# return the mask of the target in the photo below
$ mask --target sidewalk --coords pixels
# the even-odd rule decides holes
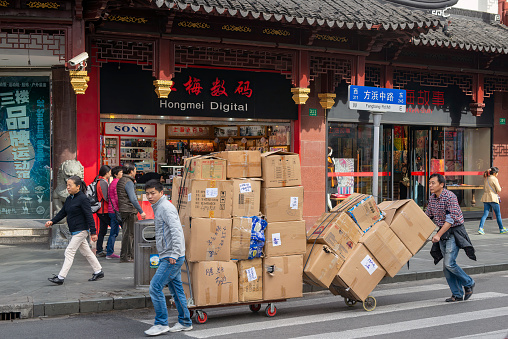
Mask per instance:
[[[81,254],[77,253],[73,266],[64,284],[59,286],[48,282],[47,278],[59,273],[64,257],[64,250],[49,250],[47,246],[9,245],[0,245],[0,273],[2,284],[0,291],[0,313],[20,312],[19,316],[23,318],[60,315],[135,308],[152,307],[148,289],[135,289],[134,284],[134,263],[121,263],[117,260],[99,259],[105,273],[105,278],[95,282],[87,281],[92,275],[91,268]],[[508,234],[499,234],[496,222],[488,219],[485,226],[486,235],[482,236],[476,233],[479,221],[467,221],[466,227],[475,248],[478,261],[470,261],[462,250],[458,258],[458,263],[468,274],[478,274],[497,271],[508,270]],[[441,263],[435,266],[429,252],[432,243],[428,243],[415,257],[410,260],[409,269],[405,266],[395,278],[385,278],[382,283],[429,279],[443,276]],[[115,248],[118,254],[121,244],[117,240]],[[310,286],[305,285],[304,292],[311,291]],[[508,219],[504,219],[505,224],[508,224]]]

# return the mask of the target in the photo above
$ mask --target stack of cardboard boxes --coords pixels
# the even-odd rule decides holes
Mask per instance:
[[[178,207],[186,242],[186,257],[190,265],[193,301],[196,306],[202,306],[285,298],[302,295],[302,255],[305,251],[305,227],[302,218],[303,190],[301,186],[299,158],[294,154],[271,153],[262,155],[257,151],[229,151],[207,156],[194,157],[186,160],[182,177],[175,177],[173,183],[172,202]],[[265,258],[261,258],[252,245],[251,236],[253,229],[261,229],[260,212],[265,215],[268,225],[265,231],[266,241],[263,251]],[[184,284],[189,278],[184,271],[182,277]],[[186,296],[190,296],[189,286],[185,286]],[[287,282],[289,276],[292,283]]]
[[[328,288],[335,294],[339,294],[354,300],[365,300],[385,275],[394,277],[410,258],[415,255],[435,229],[435,225],[412,200],[405,200],[390,202],[384,202],[377,206],[372,196],[360,194],[353,194],[328,213],[325,213],[307,233],[307,250],[304,261],[304,280],[310,284]]]

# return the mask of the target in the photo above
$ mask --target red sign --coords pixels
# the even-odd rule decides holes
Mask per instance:
[[[210,133],[209,127],[203,126],[167,126],[167,136],[170,137],[208,137]]]

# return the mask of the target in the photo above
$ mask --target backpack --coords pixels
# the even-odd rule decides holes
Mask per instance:
[[[97,190],[98,179],[95,179],[91,184],[86,187],[86,195],[89,200],[91,205],[91,209],[92,213],[96,213],[101,207],[101,203],[98,199],[98,195]]]

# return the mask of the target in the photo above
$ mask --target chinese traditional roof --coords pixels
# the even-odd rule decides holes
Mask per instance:
[[[370,29],[374,28],[387,30],[426,29],[440,25],[440,18],[419,10],[413,10],[393,3],[380,0],[176,0],[172,1],[166,0],[152,0],[159,8],[177,9],[208,13],[214,12],[220,15],[226,15],[238,17],[280,21],[297,24],[322,26],[331,28],[364,29]]]
[[[442,28],[435,30],[431,30],[421,34],[417,37],[413,38],[413,44],[418,45],[440,47],[444,47],[474,51],[508,54],[508,27],[494,20],[494,16],[486,13],[455,9],[449,11],[451,16],[446,18],[448,23]]]

